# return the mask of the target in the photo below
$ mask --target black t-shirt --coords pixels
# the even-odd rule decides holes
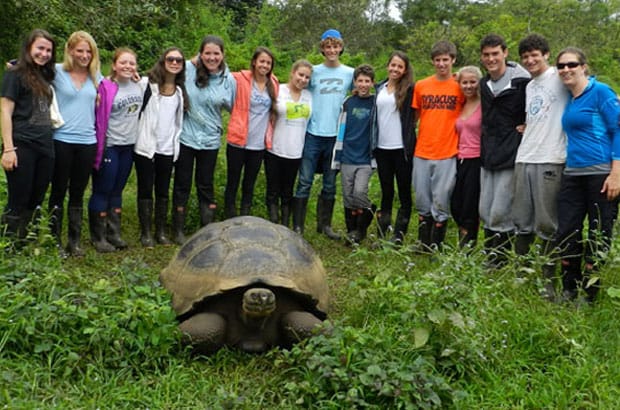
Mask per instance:
[[[34,95],[31,89],[25,85],[21,75],[13,70],[9,70],[4,73],[0,95],[14,102],[14,110],[12,116],[13,140],[15,144],[19,143],[26,144],[45,155],[53,156],[53,133],[50,114],[50,101],[48,97]]]

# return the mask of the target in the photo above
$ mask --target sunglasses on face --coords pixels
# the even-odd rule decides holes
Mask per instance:
[[[177,57],[169,56],[165,58],[165,61],[169,63],[174,63],[172,62],[179,64],[183,63],[183,58],[181,57]]]
[[[566,63],[557,63],[556,66],[558,70],[561,70],[567,67],[571,69],[573,69],[581,65],[581,63],[577,62],[568,62]]]

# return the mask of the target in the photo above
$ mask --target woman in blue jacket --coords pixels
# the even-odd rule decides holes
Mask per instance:
[[[572,96],[563,114],[562,124],[567,136],[567,159],[558,200],[558,244],[561,253],[562,275],[565,301],[577,297],[579,288],[585,289],[587,301],[593,301],[601,284],[592,275],[604,261],[603,256],[609,248],[612,236],[614,199],[620,194],[620,105],[617,94],[608,86],[589,76],[586,55],[579,49],[570,47],[559,52],[556,65],[561,79]],[[588,216],[588,239],[582,240],[583,219]]]

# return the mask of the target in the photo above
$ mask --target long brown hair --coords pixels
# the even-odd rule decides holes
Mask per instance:
[[[413,70],[412,66],[408,57],[404,52],[396,50],[392,52],[388,60],[387,67],[395,56],[399,58],[405,63],[405,71],[399,80],[398,79],[395,85],[395,97],[397,109],[401,110],[406,98],[408,88],[413,84]]]
[[[275,87],[272,80],[272,74],[275,64],[275,58],[273,54],[267,47],[259,46],[255,50],[251,60],[250,68],[254,77],[255,73],[255,66],[256,62],[261,54],[266,54],[270,57],[272,62],[270,71],[266,74],[267,80],[266,86],[269,96],[271,100],[271,112],[275,114],[276,108],[277,97]]]
[[[79,42],[83,41],[89,45],[92,57],[88,67],[88,72],[93,84],[97,87],[98,76],[100,75],[100,60],[98,48],[96,42],[90,34],[84,31],[77,31],[72,33],[65,44],[64,53],[63,67],[65,71],[69,72],[74,69],[74,60],[70,53],[70,51],[76,47]]]
[[[23,42],[18,62],[12,69],[19,73],[23,78],[27,87],[31,89],[34,95],[47,97],[51,100],[51,91],[50,86],[55,77],[55,68],[56,44],[52,37],[47,31],[40,29],[33,29]],[[31,50],[33,43],[39,38],[44,38],[52,43],[52,50],[50,60],[43,66],[37,65],[33,60],[31,54]]]
[[[148,73],[149,82],[158,84],[160,88],[165,84],[166,76],[167,72],[165,66],[166,62],[165,60],[168,54],[173,51],[177,51],[181,56],[184,61],[185,57],[180,48],[176,47],[170,47],[161,54],[158,60],[153,66]],[[181,62],[181,71],[177,74],[175,76],[174,82],[176,86],[180,87],[184,100],[183,108],[186,112],[189,108],[189,99],[186,92],[185,85],[185,61]]]
[[[224,57],[218,68],[220,71],[224,69],[225,65],[225,53],[224,42],[222,38],[218,36],[214,35],[209,35],[204,37],[201,43],[199,51],[199,55],[201,55],[205,46],[208,44],[212,44],[217,45]],[[197,62],[195,83],[198,88],[206,88],[209,84],[209,73],[203,62],[201,58],[199,57]]]

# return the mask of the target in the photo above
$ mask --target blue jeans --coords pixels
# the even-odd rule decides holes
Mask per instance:
[[[99,212],[107,211],[110,209],[122,207],[122,193],[131,172],[133,161],[133,145],[117,146],[107,147],[105,151],[100,169],[93,173],[92,182],[92,194],[89,203],[89,210]]]
[[[336,191],[336,171],[331,169],[331,159],[336,137],[322,137],[307,133],[306,134],[296,193],[294,197],[301,198],[309,198],[315,172],[322,171],[323,175],[323,185],[321,193],[321,197],[328,200],[335,199]]]

